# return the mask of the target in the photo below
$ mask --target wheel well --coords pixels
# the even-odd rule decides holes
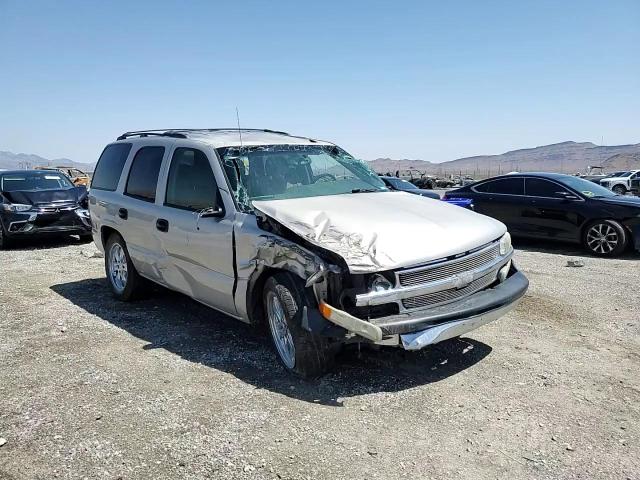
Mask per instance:
[[[247,300],[247,310],[249,318],[251,324],[259,325],[264,323],[265,318],[262,298],[264,286],[268,278],[279,272],[284,270],[266,267],[249,280]]]
[[[106,243],[109,237],[114,233],[119,234],[114,228],[106,226],[101,227],[101,240],[103,248],[103,249],[106,248]]]
[[[295,279],[300,280],[300,277],[291,272],[284,269],[266,267],[249,280],[247,299],[247,310],[249,318],[251,324],[259,325],[264,323],[265,317],[262,298],[264,286],[267,280],[276,274],[281,273],[289,274]]]

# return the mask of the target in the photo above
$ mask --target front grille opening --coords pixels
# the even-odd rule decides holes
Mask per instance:
[[[455,260],[444,262],[398,273],[398,281],[401,286],[412,286],[445,279],[457,274],[480,268],[496,260],[499,256],[499,244],[497,242],[488,249],[479,253],[473,254],[473,253]]]
[[[456,289],[455,288],[408,298],[402,300],[402,304],[405,309],[409,309],[431,307],[455,301],[469,295],[488,287],[496,280],[496,272],[493,272],[472,282],[464,288]]]

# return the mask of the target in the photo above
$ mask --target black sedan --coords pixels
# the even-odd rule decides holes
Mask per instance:
[[[485,180],[448,192],[447,196],[472,198],[476,212],[498,219],[506,224],[512,235],[540,239],[549,239],[580,243],[592,253],[601,256],[614,256],[623,252],[629,244],[640,250],[640,198],[618,195],[601,186],[578,177],[549,173],[525,173],[506,175]]]
[[[87,205],[87,190],[85,186],[76,187],[64,174],[43,170],[21,170],[17,171],[0,171],[0,248],[4,248],[17,239],[40,234],[75,234],[85,238],[91,236],[91,225]]]
[[[428,190],[419,188],[415,185],[405,180],[396,177],[388,176],[380,176],[381,179],[389,189],[394,190],[403,191],[414,194],[426,197],[440,200],[440,196],[438,193]]]

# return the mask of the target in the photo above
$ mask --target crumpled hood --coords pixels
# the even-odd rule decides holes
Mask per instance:
[[[279,222],[313,244],[331,251],[343,257],[352,273],[362,273],[407,267],[465,252],[497,239],[506,232],[506,227],[499,221],[444,202],[402,192],[376,192],[253,202],[254,208]]]
[[[57,202],[79,202],[87,192],[86,188],[82,187],[54,190],[30,190],[20,191],[2,192],[3,196],[12,203],[32,205],[48,205]]]

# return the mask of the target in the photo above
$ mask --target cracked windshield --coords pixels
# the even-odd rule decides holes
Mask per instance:
[[[352,193],[387,191],[384,184],[375,173],[364,163],[352,157],[336,146],[278,145],[252,147],[231,147],[218,150],[238,204],[246,211],[251,210],[251,202],[255,200],[267,200],[297,198]]]

